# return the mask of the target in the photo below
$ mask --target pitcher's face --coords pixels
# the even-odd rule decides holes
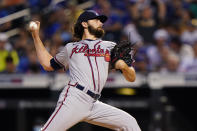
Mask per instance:
[[[99,19],[91,19],[93,20],[88,20],[87,25],[88,23],[88,29],[89,33],[93,35],[98,38],[101,38],[105,33],[104,29],[102,28],[103,24]]]

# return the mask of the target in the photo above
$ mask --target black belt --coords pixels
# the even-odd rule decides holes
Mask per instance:
[[[98,100],[99,99],[101,95],[100,94],[96,94],[89,90],[88,89],[87,94],[93,98],[94,100]],[[84,87],[78,84],[76,87],[77,88],[83,91],[84,89]]]

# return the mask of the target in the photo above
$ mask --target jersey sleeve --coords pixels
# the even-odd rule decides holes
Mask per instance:
[[[110,42],[109,47],[108,45],[108,49],[110,49],[110,51],[115,47],[116,43],[114,42]]]
[[[68,56],[67,47],[65,46],[62,50],[53,57],[50,61],[50,63],[54,70],[61,69],[62,68],[66,68],[68,65]]]

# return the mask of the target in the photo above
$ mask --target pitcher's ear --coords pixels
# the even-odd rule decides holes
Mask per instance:
[[[88,28],[88,26],[87,22],[82,22],[81,24],[84,28]]]

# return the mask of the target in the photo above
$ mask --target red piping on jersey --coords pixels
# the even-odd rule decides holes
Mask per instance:
[[[48,123],[44,129],[41,130],[44,131],[45,131],[55,117],[60,110],[63,104],[63,103],[66,99],[68,91],[70,88],[70,86],[69,86],[65,94],[64,99],[61,104],[57,111],[55,113],[52,117],[50,121]]]
[[[95,54],[95,60],[98,73],[98,93],[100,90],[100,78],[99,71],[97,61],[96,57],[97,58]],[[96,49],[96,45],[100,43],[102,41],[97,42],[94,46],[95,51]],[[95,53],[96,55],[96,50]]]
[[[87,56],[88,60],[91,68],[92,76],[94,87],[94,91],[96,87],[95,82],[93,69],[89,56],[90,55],[88,55]],[[89,51],[89,47],[88,44],[84,43],[81,44],[87,45],[88,48],[88,51]],[[89,52],[88,52],[87,53],[89,54]]]
[[[74,85],[69,83],[71,82],[69,81],[68,85],[71,86],[75,87],[78,83],[77,81]]]

